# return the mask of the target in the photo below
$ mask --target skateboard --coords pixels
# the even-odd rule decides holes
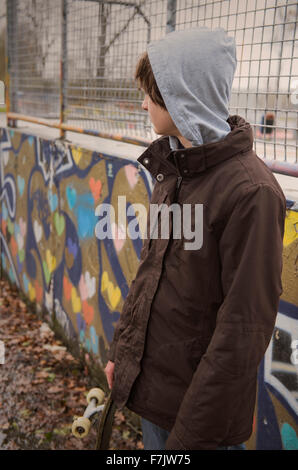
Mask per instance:
[[[82,416],[75,419],[72,426],[72,434],[78,438],[83,438],[87,436],[90,430],[92,423],[92,418],[97,413],[101,413],[101,415],[98,427],[96,445],[95,450],[108,450],[110,438],[112,430],[113,421],[116,407],[112,399],[110,393],[105,404],[103,404],[105,394],[103,390],[99,388],[92,388],[87,395],[87,406]]]

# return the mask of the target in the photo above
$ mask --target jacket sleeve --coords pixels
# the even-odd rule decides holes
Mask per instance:
[[[121,334],[125,329],[128,323],[130,317],[129,312],[129,308],[131,304],[131,298],[133,294],[133,288],[135,280],[133,280],[130,287],[128,294],[125,299],[120,317],[115,327],[113,338],[107,356],[109,361],[115,362],[116,348],[118,340]]]
[[[283,194],[269,184],[257,183],[249,186],[232,211],[222,231],[218,244],[218,248],[221,265],[221,279],[224,299],[218,311],[215,329],[208,347],[197,368],[180,406],[175,423],[167,440],[166,449],[214,450],[228,437],[233,436],[233,419],[245,404],[236,398],[256,386],[257,370],[269,344],[275,323],[282,287],[281,277],[284,224],[286,212],[286,202]]]

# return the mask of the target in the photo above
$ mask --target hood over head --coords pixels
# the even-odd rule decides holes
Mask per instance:
[[[168,33],[163,39],[152,42],[148,45],[147,50],[150,62],[155,79],[168,111],[182,136],[191,142],[192,146],[198,146],[206,143],[215,142],[225,137],[231,130],[227,120],[229,116],[228,109],[233,79],[237,64],[235,40],[227,35],[224,29],[218,28],[212,30],[206,27],[198,27],[193,29]],[[170,137],[170,145],[176,148],[175,138]]]

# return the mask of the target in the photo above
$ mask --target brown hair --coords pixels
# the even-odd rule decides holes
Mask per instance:
[[[158,87],[153,73],[147,52],[145,52],[140,58],[137,64],[135,72],[135,79],[138,84],[138,86],[142,88],[150,97],[153,102],[158,105],[165,109],[166,109],[165,104]]]

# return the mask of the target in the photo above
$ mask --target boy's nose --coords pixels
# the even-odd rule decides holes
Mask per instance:
[[[147,110],[148,110],[148,106],[147,97],[145,97],[142,103],[142,109]]]

